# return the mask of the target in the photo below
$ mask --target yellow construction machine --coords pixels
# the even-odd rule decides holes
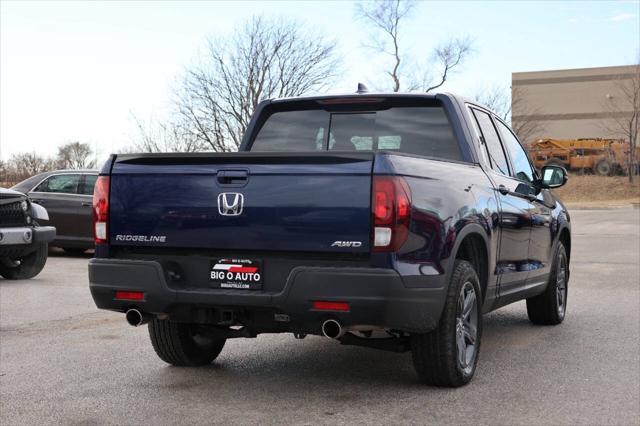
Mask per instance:
[[[540,168],[546,165],[559,165],[564,167],[568,170],[579,171],[592,171],[596,174],[605,176],[627,171],[630,146],[628,142],[618,139],[587,138],[579,139],[559,139],[546,138],[537,140],[528,146],[529,155],[536,168]],[[640,146],[635,152],[636,164],[640,154]]]

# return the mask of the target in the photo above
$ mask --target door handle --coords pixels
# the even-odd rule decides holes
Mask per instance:
[[[555,208],[555,204],[551,205],[546,204],[545,201],[539,199],[535,196],[530,194],[525,194],[515,191],[509,190],[506,186],[502,184],[498,186],[497,190],[504,196],[509,195],[524,199],[530,202],[535,202],[541,204],[546,207],[551,209]]]
[[[521,193],[516,191],[512,191],[508,189],[505,185],[502,184],[498,186],[498,190],[503,196],[509,195],[525,199],[529,201],[534,201],[538,199],[535,196],[528,194]]]
[[[92,206],[92,203],[86,202],[81,202],[81,206],[84,207],[88,207]]]
[[[222,170],[217,173],[217,181],[219,185],[226,186],[233,186],[238,187],[246,185],[249,177],[249,172],[246,170]]]

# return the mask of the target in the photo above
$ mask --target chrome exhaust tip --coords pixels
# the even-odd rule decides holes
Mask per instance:
[[[338,339],[344,335],[344,331],[341,325],[338,321],[333,319],[330,319],[323,322],[322,327],[322,332],[325,337],[332,339]]]
[[[146,321],[145,317],[142,314],[139,310],[135,309],[131,309],[127,310],[125,315],[127,323],[132,326],[137,327],[143,325]]]

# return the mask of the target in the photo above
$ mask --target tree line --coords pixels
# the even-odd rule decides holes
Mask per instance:
[[[94,153],[89,144],[76,141],[66,143],[58,147],[56,155],[51,157],[47,157],[35,152],[27,152],[15,153],[6,161],[0,160],[0,186],[9,186],[36,174],[48,171],[62,169],[86,169],[96,167],[96,162]]]

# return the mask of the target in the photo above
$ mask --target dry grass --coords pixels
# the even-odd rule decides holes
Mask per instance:
[[[592,175],[571,175],[568,182],[565,186],[554,191],[563,201],[568,203],[589,204],[600,204],[604,205],[626,203],[640,203],[640,178],[637,177],[633,185],[628,182],[628,177],[624,176],[604,177]]]

